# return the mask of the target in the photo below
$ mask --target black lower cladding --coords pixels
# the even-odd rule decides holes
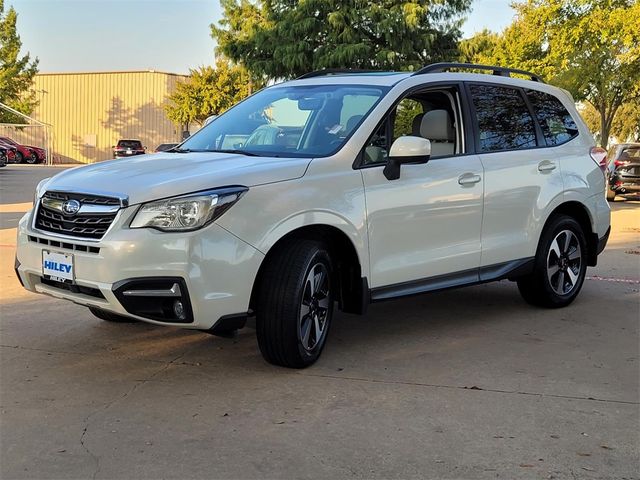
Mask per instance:
[[[248,313],[243,313],[233,314],[222,316],[208,332],[214,335],[225,336],[229,336],[229,334],[245,327],[247,321]]]
[[[504,279],[514,279],[532,273],[536,258],[531,257],[478,268],[411,281],[371,289],[370,294],[371,302],[377,302],[407,296],[415,295],[423,293],[479,284]]]
[[[115,296],[128,313],[141,317],[161,322],[174,323],[194,323],[193,314],[186,282],[181,277],[143,277],[123,280],[115,283],[112,289]],[[179,295],[171,296],[162,296],[150,292],[149,296],[144,295],[143,291],[170,291],[176,283],[179,287]],[[175,305],[177,301],[181,302],[183,314],[181,319],[176,313]],[[133,292],[135,291],[141,292],[137,295],[125,295],[124,292]]]

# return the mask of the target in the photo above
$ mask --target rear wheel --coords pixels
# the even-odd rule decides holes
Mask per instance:
[[[332,262],[328,251],[322,243],[311,240],[293,240],[282,246],[269,261],[262,276],[258,298],[258,307],[256,313],[256,328],[259,347],[265,359],[273,364],[294,368],[303,368],[312,364],[319,358],[326,340],[333,312],[333,271]]]
[[[518,288],[524,299],[530,304],[552,308],[563,307],[570,304],[577,296],[583,285],[586,272],[587,247],[583,230],[578,222],[570,217],[562,215],[553,219],[542,234],[535,261],[535,265],[533,273],[518,280]]]
[[[35,152],[31,152],[31,154],[26,158],[26,162],[29,164],[35,164],[38,162],[38,158],[36,153]]]
[[[138,322],[138,320],[128,317],[120,315],[97,308],[93,307],[89,307],[89,309],[94,316],[103,320],[116,323],[134,323]]]
[[[21,152],[17,151],[14,158],[15,163],[22,163],[24,158]]]

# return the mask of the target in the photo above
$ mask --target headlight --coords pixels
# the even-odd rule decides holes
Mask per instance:
[[[200,192],[146,203],[140,207],[131,223],[129,228],[153,228],[163,231],[170,232],[189,231],[201,228],[218,218],[236,202],[249,188],[241,186],[234,186],[204,192]]]

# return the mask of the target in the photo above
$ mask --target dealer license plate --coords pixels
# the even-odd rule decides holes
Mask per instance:
[[[42,257],[43,275],[49,276],[51,280],[72,283],[74,280],[74,266],[73,255],[62,253],[43,250]]]

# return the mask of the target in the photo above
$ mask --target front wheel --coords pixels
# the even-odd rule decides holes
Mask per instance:
[[[587,266],[587,247],[584,233],[579,223],[571,217],[561,215],[553,219],[545,229],[541,237],[536,256],[534,269],[533,273],[518,280],[518,287],[521,294],[526,301],[531,304],[551,308],[557,308],[569,305],[577,296],[583,285]]]
[[[23,156],[21,152],[17,152],[15,153],[14,162],[17,163],[22,163],[23,161]]]
[[[312,364],[319,358],[325,343],[330,325],[333,311],[333,271],[332,262],[328,251],[322,243],[311,240],[293,240],[284,245],[269,259],[261,278],[256,315],[256,330],[259,347],[265,359],[272,364],[293,368],[303,368]]]

